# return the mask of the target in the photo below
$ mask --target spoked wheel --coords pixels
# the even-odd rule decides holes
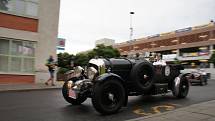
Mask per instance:
[[[93,91],[92,102],[96,110],[102,114],[112,114],[117,112],[121,108],[124,103],[125,99],[125,91],[123,85],[117,80],[108,80],[103,83],[96,83]]]
[[[139,71],[138,76],[139,79],[141,79],[140,81],[140,85],[141,84],[145,87],[149,87],[152,82],[152,74],[151,74],[149,69],[145,68],[145,69]]]
[[[152,86],[154,81],[153,76],[154,78],[154,69],[152,65],[148,62],[142,61],[144,62],[140,62],[136,64],[135,65],[132,69],[131,72],[131,80],[133,80],[135,88],[137,89],[137,91],[143,92],[147,92]]]
[[[69,97],[69,93],[68,82],[71,81],[75,81],[73,80],[69,80],[65,82],[62,89],[62,94],[64,98],[67,102],[72,104],[73,105],[79,105],[84,102],[87,98],[86,96],[82,95],[77,95],[77,98],[76,99]]]
[[[202,86],[207,85],[207,78],[205,76],[201,76],[200,79],[200,85]]]
[[[180,88],[180,92],[179,97],[181,98],[185,98],[187,96],[189,89],[189,83],[185,81],[182,81]]]
[[[172,92],[174,93],[172,94],[178,98],[184,98],[188,95],[189,89],[189,82],[185,76],[178,76],[180,77],[176,77],[175,81],[174,79],[174,84]]]

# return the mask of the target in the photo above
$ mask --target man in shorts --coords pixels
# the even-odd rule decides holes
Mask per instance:
[[[50,78],[44,83],[47,85],[48,85],[50,81],[51,83],[52,84],[50,85],[55,86],[54,81],[54,76],[55,68],[56,64],[53,58],[54,57],[50,55],[49,59],[47,59],[47,61],[46,65],[48,68],[49,74],[50,72]]]

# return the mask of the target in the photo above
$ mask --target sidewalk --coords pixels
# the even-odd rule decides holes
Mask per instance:
[[[177,109],[175,110],[162,113],[149,116],[147,116],[139,118],[128,120],[126,121],[215,121],[215,100],[212,101],[196,104],[183,108]]]
[[[27,84],[0,84],[0,92],[13,91],[23,91],[38,90],[53,89],[58,89],[62,88],[63,84],[63,82],[61,81],[59,82],[55,82],[55,86],[51,86],[51,85],[48,86],[43,83],[39,83]]]

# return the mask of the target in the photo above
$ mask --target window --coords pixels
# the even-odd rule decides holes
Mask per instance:
[[[38,10],[38,5],[35,3],[31,2],[27,2],[26,9],[26,14],[29,15],[33,16],[37,16],[37,10],[38,12],[37,8]]]
[[[4,39],[1,39],[0,37],[0,54],[6,54],[6,56],[9,52],[9,41]]]
[[[20,15],[24,15],[36,17],[38,13],[38,2],[40,1],[36,0],[0,0],[0,10],[2,11],[6,11],[6,12],[8,11],[10,13],[14,13]]]
[[[18,40],[8,39],[1,39],[0,37],[0,72],[7,72],[26,73],[34,73],[35,57],[35,48],[36,42]]]

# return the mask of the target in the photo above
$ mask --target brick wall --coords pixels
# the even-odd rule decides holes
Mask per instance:
[[[35,77],[34,75],[18,75],[4,74],[0,74],[0,84],[7,84],[14,83],[12,84],[17,83],[34,83]]]
[[[38,21],[37,19],[22,17],[8,14],[4,13],[1,13],[0,11],[0,27],[3,27],[11,29],[22,30],[26,31],[37,32],[38,30]]]

